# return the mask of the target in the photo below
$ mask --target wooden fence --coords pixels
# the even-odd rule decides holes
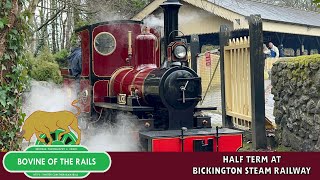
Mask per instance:
[[[230,39],[228,46],[225,46],[224,50],[225,82],[226,104],[226,111],[227,115],[232,117],[234,126],[239,127],[243,129],[250,129],[252,120],[251,91],[250,68],[250,42],[249,37],[243,37],[235,39]]]

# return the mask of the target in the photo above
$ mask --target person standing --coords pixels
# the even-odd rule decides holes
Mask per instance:
[[[70,56],[68,58],[70,74],[75,80],[73,84],[73,85],[75,89],[76,93],[79,97],[80,89],[80,81],[82,69],[82,52],[80,46],[80,45],[75,46],[77,47],[72,48]]]
[[[263,44],[263,51],[265,59],[269,58],[271,56],[271,52],[270,49],[265,45],[267,44]]]
[[[70,67],[70,74],[76,79],[80,79],[82,68],[82,56],[81,49],[78,45],[78,47],[73,48],[69,57],[68,58],[69,63]]]
[[[270,52],[270,54],[272,58],[279,58],[279,50],[271,41],[269,44]]]
[[[279,57],[285,57],[284,50],[284,48],[282,44],[281,44],[278,49],[279,49]]]

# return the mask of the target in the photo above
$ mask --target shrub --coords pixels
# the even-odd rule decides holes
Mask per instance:
[[[68,62],[67,58],[69,54],[67,50],[65,49],[64,49],[60,51],[55,54],[54,53],[54,58],[57,63],[58,63],[61,68],[65,68],[68,67]]]
[[[45,61],[49,62],[56,63],[54,56],[51,52],[49,48],[46,46],[42,49],[42,50],[37,58],[37,59],[41,61]]]
[[[31,77],[36,80],[41,81],[50,81],[50,80],[58,84],[62,82],[62,78],[59,66],[57,63],[48,62],[44,61],[37,61],[37,63],[32,66]]]
[[[29,63],[30,61],[31,70],[30,77],[38,81],[53,81],[53,82],[58,84],[62,82],[63,78],[62,78],[60,70],[59,65],[55,60],[54,55],[53,56],[48,48],[44,48],[42,52],[40,53],[38,57],[35,58],[31,56],[27,56]]]

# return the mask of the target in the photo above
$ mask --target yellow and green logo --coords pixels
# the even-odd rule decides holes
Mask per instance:
[[[3,159],[3,165],[5,169],[9,172],[14,173],[25,173],[25,175],[31,178],[83,178],[87,177],[91,173],[103,173],[107,171],[111,166],[111,157],[105,152],[89,152],[87,148],[80,145],[76,146],[72,145],[57,145],[53,146],[43,145],[38,145],[34,146],[29,146],[26,150],[21,152],[15,151],[8,152]]]

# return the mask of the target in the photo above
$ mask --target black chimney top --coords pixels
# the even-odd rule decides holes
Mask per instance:
[[[179,0],[168,0],[164,2],[161,6],[168,4],[175,5],[180,5],[181,6],[182,5]]]
[[[164,43],[165,47],[164,47],[166,58],[167,56],[167,48],[169,44],[173,41],[178,34],[178,19],[179,9],[182,5],[179,0],[166,0],[161,6],[164,12]]]

